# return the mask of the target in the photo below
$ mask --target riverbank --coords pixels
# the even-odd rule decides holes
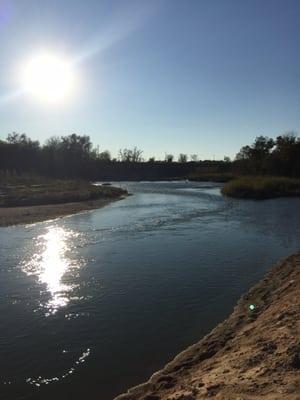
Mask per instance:
[[[39,177],[31,178],[21,177],[14,181],[10,180],[0,184],[0,226],[5,226],[31,223],[59,217],[102,207],[113,201],[120,199],[127,195],[127,191],[123,189],[110,186],[96,186],[86,181],[66,180],[51,180]]]
[[[105,206],[114,201],[123,199],[125,195],[120,196],[120,197],[112,199],[101,199],[89,201],[58,204],[53,204],[36,206],[18,207],[0,207],[0,227],[23,224],[28,224],[57,218],[74,214],[85,211],[97,209]]]
[[[300,252],[285,259],[272,268],[266,277],[248,291],[238,302],[232,314],[199,342],[189,348],[180,354],[160,371],[153,375],[148,382],[131,389],[125,394],[118,396],[115,400],[197,400],[210,398],[228,400],[236,399],[243,400],[254,399],[277,400],[286,399],[293,400],[300,399],[300,295]]]

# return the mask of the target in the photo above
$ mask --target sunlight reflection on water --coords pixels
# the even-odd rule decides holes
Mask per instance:
[[[26,383],[32,385],[34,385],[38,387],[42,385],[47,385],[61,380],[66,378],[74,373],[80,364],[84,363],[89,356],[90,356],[91,350],[90,348],[87,348],[79,357],[72,366],[72,367],[63,373],[62,375],[48,378],[40,376],[36,378],[26,378]],[[66,349],[65,351],[64,349],[63,353],[67,353]]]
[[[37,277],[39,282],[46,285],[46,289],[50,296],[50,300],[46,303],[47,315],[55,313],[59,308],[66,306],[69,301],[68,291],[69,293],[75,286],[62,280],[70,269],[80,265],[74,265],[74,262],[68,257],[67,252],[70,251],[70,242],[79,235],[71,230],[67,230],[59,226],[49,226],[46,233],[37,237],[37,246],[38,250],[29,261],[22,264],[22,270],[29,276],[33,275]]]

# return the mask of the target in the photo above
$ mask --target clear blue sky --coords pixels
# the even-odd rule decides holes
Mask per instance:
[[[258,134],[273,136],[289,130],[300,130],[300,0],[54,0],[50,1],[32,0],[0,0],[0,137],[4,138],[11,131],[23,132],[42,142],[49,136],[76,133],[89,135],[94,143],[116,155],[119,148],[137,146],[144,150],[144,156],[164,157],[165,153],[198,153],[201,159],[234,155],[242,145],[251,143]],[[65,53],[75,62],[80,84],[71,101],[58,105],[45,105],[21,95],[16,95],[16,71],[26,56],[33,54],[42,48]]]

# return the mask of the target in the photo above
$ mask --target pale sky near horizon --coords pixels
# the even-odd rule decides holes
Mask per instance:
[[[197,153],[201,159],[215,158],[220,160],[225,155],[234,156],[242,145],[249,144],[259,135],[275,136],[289,130],[300,131],[300,0],[66,0],[0,0],[0,138],[4,139],[12,131],[23,132],[42,142],[51,135],[66,135],[74,132],[89,135],[93,143],[102,150],[109,149],[115,157],[120,148],[136,146],[144,150],[144,157],[164,158],[164,153]],[[71,98],[60,104],[48,104],[20,92],[18,76],[24,63],[41,50],[64,55],[72,64],[75,75],[74,91]]]

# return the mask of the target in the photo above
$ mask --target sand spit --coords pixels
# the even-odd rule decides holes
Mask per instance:
[[[88,201],[57,204],[31,206],[13,207],[0,207],[0,227],[21,224],[28,224],[70,215],[103,207],[114,201],[119,200],[124,198],[124,194],[118,198],[105,199],[101,199]]]

